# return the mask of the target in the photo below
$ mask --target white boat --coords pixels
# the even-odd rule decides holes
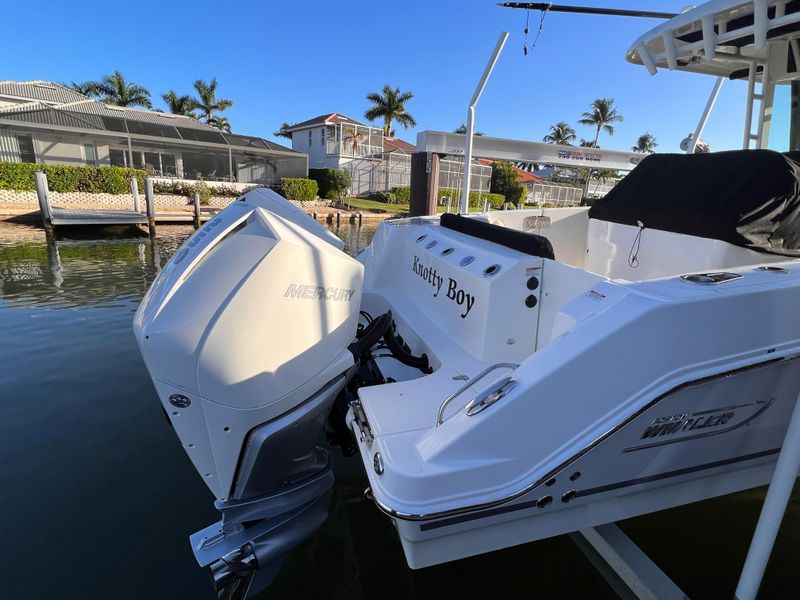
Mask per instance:
[[[196,232],[162,270],[135,316],[136,337],[164,408],[190,458],[215,497],[223,520],[191,536],[198,563],[212,568],[219,588],[256,573],[253,587],[268,583],[285,554],[325,522],[332,475],[330,451],[319,446],[321,435],[363,461],[374,503],[394,522],[410,568],[420,568],[768,484],[800,389],[800,161],[766,149],[723,153],[649,156],[595,207],[502,211],[405,219],[383,222],[370,246],[353,259],[330,232],[270,189],[252,190]],[[751,75],[748,120],[754,100],[763,99],[756,142],[765,148],[774,84],[799,78],[800,3],[715,0],[664,23],[636,41],[627,58],[650,69],[667,68],[736,77]]]

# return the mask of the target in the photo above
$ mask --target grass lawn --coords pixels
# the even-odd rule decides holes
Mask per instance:
[[[392,204],[370,199],[353,197],[344,200],[343,203],[354,209],[359,209],[363,211],[382,212],[396,213],[399,214],[409,212],[409,204]]]
[[[409,211],[409,204],[392,204],[370,199],[353,197],[344,200],[345,207],[349,204],[352,209],[359,209],[363,211],[380,212],[386,212],[394,214],[407,214]],[[440,205],[437,212],[444,213],[446,207]]]

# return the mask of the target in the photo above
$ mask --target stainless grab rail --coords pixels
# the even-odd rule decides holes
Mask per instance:
[[[465,408],[466,415],[471,417],[481,412],[503,398],[517,386],[517,382],[510,377],[504,377],[495,384],[493,388],[488,388],[469,402]]]
[[[457,397],[480,380],[493,371],[502,368],[507,368],[513,370],[519,367],[519,364],[513,363],[497,363],[488,367],[474,378],[468,381],[460,388],[448,396],[440,405],[437,416],[436,427],[440,426],[444,421],[444,411],[448,404]]]

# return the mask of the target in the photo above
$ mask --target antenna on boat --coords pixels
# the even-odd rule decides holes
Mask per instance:
[[[645,18],[668,19],[678,16],[677,13],[624,9],[566,5],[557,5],[549,3],[513,2],[498,3],[498,6],[509,8],[531,10],[537,10],[555,12],[565,12],[583,14],[636,17]]]
[[[509,36],[508,32],[503,31],[498,40],[489,61],[486,66],[468,107],[466,139],[464,157],[464,166],[463,189],[459,209],[459,214],[464,214],[468,213],[469,207],[469,192],[471,184],[471,168],[474,128],[474,120],[475,108]]]

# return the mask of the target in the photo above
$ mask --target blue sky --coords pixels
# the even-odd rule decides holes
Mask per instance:
[[[195,78],[219,78],[219,95],[235,100],[235,106],[226,113],[237,132],[270,138],[282,121],[295,122],[334,110],[360,120],[368,106],[364,96],[387,83],[415,93],[407,108],[418,122],[417,130],[398,128],[399,136],[414,143],[418,129],[452,130],[465,120],[466,105],[500,31],[507,30],[512,34],[477,110],[477,129],[493,136],[540,140],[555,121],[568,120],[582,137],[592,138],[591,130],[576,123],[593,98],[612,96],[625,119],[613,137],[601,136],[601,147],[628,149],[642,132],[649,131],[657,137],[660,151],[678,151],[678,143],[694,128],[714,82],[709,76],[664,72],[652,77],[643,68],[626,63],[623,56],[634,38],[657,24],[658,20],[549,13],[537,45],[525,58],[522,52],[525,11],[498,8],[491,0],[322,1],[318,0],[290,1],[167,2],[140,4],[85,1],[36,3],[35,35],[31,36],[31,6],[22,2],[7,3],[3,10],[6,22],[20,25],[4,29],[5,47],[17,52],[5,54],[0,80],[46,79],[60,81],[95,79],[115,69],[150,90],[157,106],[164,107],[159,95],[169,89],[188,94]],[[714,150],[738,148],[741,144],[745,90],[744,82],[726,82],[704,136]],[[568,3],[679,11],[687,0],[572,0]],[[533,39],[541,14],[531,12],[529,44]]]

